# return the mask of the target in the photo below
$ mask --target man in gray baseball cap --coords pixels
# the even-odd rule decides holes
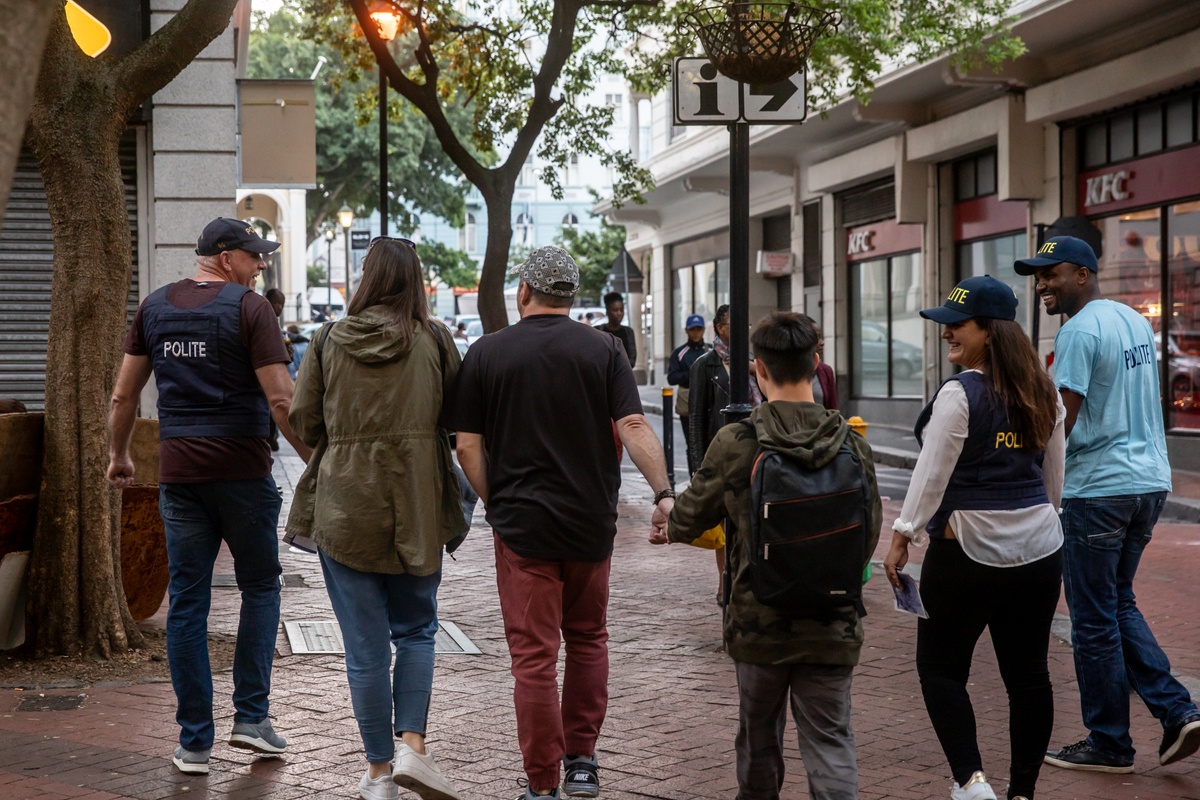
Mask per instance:
[[[447,398],[444,425],[458,432],[459,463],[484,502],[488,522],[493,527],[498,589],[515,680],[517,732],[528,782],[522,798],[559,794],[560,768],[566,770],[561,789],[570,797],[596,797],[600,791],[595,745],[606,713],[608,673],[606,616],[609,572],[617,519],[616,506],[621,479],[612,426],[615,419],[621,441],[653,490],[654,518],[663,522],[674,504],[660,444],[644,415],[630,365],[617,338],[572,321],[569,312],[579,285],[579,268],[566,250],[542,246],[517,268],[519,323],[476,340],[467,353],[451,396]],[[560,703],[556,664],[560,638],[566,643],[566,664]]]

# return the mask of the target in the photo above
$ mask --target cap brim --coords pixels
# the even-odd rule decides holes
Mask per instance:
[[[1038,269],[1063,263],[1061,259],[1056,259],[1040,257],[1032,257],[1034,258],[1023,259],[1015,261],[1014,266],[1014,270],[1018,275],[1027,276],[1034,274]]]
[[[944,306],[937,307],[923,310],[919,312],[920,316],[924,318],[940,324],[947,324],[965,321],[972,318],[974,315],[955,310]]]
[[[281,246],[281,242],[274,242],[266,240],[248,243],[238,248],[252,253],[261,254],[266,254],[274,252]]]

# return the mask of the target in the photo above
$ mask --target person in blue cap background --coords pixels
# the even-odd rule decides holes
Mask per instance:
[[[675,409],[684,432],[689,475],[700,465],[693,463],[693,454],[689,438],[689,382],[691,365],[699,357],[708,351],[708,345],[704,341],[705,320],[700,314],[692,314],[686,319],[685,328],[687,340],[673,351],[668,360],[667,380],[668,384],[679,387],[675,393]]]
[[[1156,353],[1156,336],[1149,322],[1131,307],[1102,297],[1096,255],[1087,243],[1073,236],[1049,238],[1034,257],[1015,262],[1018,274],[1036,276],[1036,289],[1049,313],[1068,317],[1055,338],[1054,381],[1065,403],[1067,441],[1065,479],[1061,517],[1064,535],[1064,588],[1072,624],[1073,652],[1083,720],[1090,733],[1083,741],[1046,753],[1045,762],[1062,768],[1113,773],[1132,773],[1135,751],[1130,734],[1129,686],[1133,688],[1165,729],[1158,756],[1161,766],[1172,763],[1200,750],[1200,714],[1187,689],[1171,675],[1170,664],[1136,604],[1132,585],[1140,561],[1172,485],[1166,446]]]
[[[984,772],[977,740],[976,721],[967,687],[974,647],[987,627],[1009,698],[1011,757],[1007,800],[1031,800],[1053,727],[1054,698],[1048,668],[1050,629],[1060,593],[1063,537],[1057,511],[1062,486],[1065,410],[1033,346],[1015,319],[1018,301],[1011,287],[987,275],[965,279],[952,289],[942,306],[921,311],[921,316],[943,325],[942,338],[949,346],[948,361],[963,370],[946,381],[917,419],[915,434],[922,447],[884,565],[892,586],[901,587],[898,572],[908,563],[908,544],[930,543],[921,568],[920,594],[928,616],[918,620],[916,660],[925,706],[953,774],[951,800],[997,800]]]

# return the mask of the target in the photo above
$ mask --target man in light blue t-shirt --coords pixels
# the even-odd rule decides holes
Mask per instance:
[[[1066,468],[1061,515],[1064,538],[1064,590],[1071,616],[1075,666],[1087,739],[1047,754],[1045,762],[1063,768],[1114,773],[1132,773],[1135,750],[1129,732],[1128,686],[1132,686],[1164,728],[1159,764],[1170,764],[1200,750],[1200,715],[1186,688],[1171,676],[1169,662],[1137,607],[1132,587],[1137,567],[1171,487],[1160,396],[1155,335],[1147,320],[1127,305],[1102,298],[1097,276],[1098,262],[1090,245],[1072,236],[1049,238],[1035,257],[1015,262],[1017,273],[1036,276],[1036,288],[1049,314],[1065,314],[1068,318],[1055,338],[1054,378],[1066,408]]]

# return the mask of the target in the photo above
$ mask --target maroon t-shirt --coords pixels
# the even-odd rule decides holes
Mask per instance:
[[[182,437],[160,440],[159,483],[199,483],[258,479],[270,474],[272,460],[266,439],[247,437]],[[240,309],[240,337],[249,354],[254,369],[278,363],[290,363],[279,329],[278,321],[270,304],[264,297],[253,292],[243,294]],[[181,309],[193,309],[215,300],[226,282],[217,281],[197,282],[191,279],[184,279],[172,285],[167,294],[168,302]],[[124,353],[135,356],[148,356],[143,329],[143,314],[140,306],[123,345]]]

